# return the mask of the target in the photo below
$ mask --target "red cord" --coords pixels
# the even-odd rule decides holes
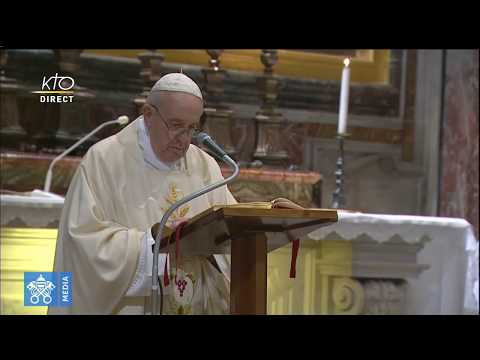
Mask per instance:
[[[296,276],[296,263],[298,254],[299,246],[299,239],[294,239],[296,240],[292,240],[292,254],[291,261],[290,274],[290,278],[295,278]]]
[[[175,283],[177,283],[177,277],[178,269],[179,259],[181,259],[180,253],[181,251],[180,242],[181,236],[181,232],[184,226],[189,222],[185,221],[184,221],[177,225],[175,232],[176,250],[176,256],[175,254],[176,260]]]

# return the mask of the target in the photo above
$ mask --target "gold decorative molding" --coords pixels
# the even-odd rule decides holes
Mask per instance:
[[[331,289],[334,309],[334,314],[353,315],[357,315],[361,313],[364,307],[365,299],[363,287],[357,280],[346,277],[342,277],[338,278],[333,278],[332,291]]]
[[[275,68],[276,75],[327,80],[340,81],[343,65],[344,56],[289,49],[278,49],[278,62]],[[389,84],[389,76],[390,50],[356,50],[356,55],[352,57],[351,68],[351,82],[356,83],[362,83]],[[225,69],[255,72],[259,74],[263,72],[263,67],[260,59],[261,49],[226,49],[222,55],[222,68]],[[210,60],[205,50],[201,49],[160,49],[165,56],[165,62],[170,63],[199,65],[204,67]],[[127,58],[137,58],[138,54],[144,51],[143,49],[88,49],[83,53],[94,55]]]

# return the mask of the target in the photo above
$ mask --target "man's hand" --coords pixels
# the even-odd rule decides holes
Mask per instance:
[[[175,230],[178,225],[183,222],[188,221],[188,218],[178,218],[180,219],[173,220],[170,227],[166,226],[170,231]],[[157,236],[160,229],[160,223],[157,223],[153,225],[151,229],[151,233],[153,238],[156,239],[156,235]]]
[[[189,219],[185,217],[183,218],[179,218],[175,220],[174,219],[171,223],[172,228],[173,226],[173,229],[176,229],[180,223],[185,222],[189,220]]]
[[[295,209],[304,209],[303,207],[297,204],[296,204],[289,200],[284,198],[276,198],[271,202],[273,208]]]
[[[154,224],[151,228],[151,234],[153,238],[154,239],[156,240],[158,232],[159,232],[160,227],[160,223],[158,223]]]

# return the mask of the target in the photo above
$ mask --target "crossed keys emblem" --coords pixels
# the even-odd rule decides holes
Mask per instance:
[[[33,304],[38,304],[40,299],[40,295],[43,299],[43,303],[49,305],[52,300],[51,293],[55,287],[55,286],[51,281],[47,281],[41,274],[35,281],[32,281],[26,286],[30,293],[31,294],[30,301]]]

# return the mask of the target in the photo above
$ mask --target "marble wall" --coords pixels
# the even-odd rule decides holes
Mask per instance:
[[[351,135],[345,143],[345,188],[348,208],[377,213],[457,216],[466,218],[478,228],[478,100],[478,51],[447,51],[445,102],[442,106],[444,61],[442,50],[393,50],[390,62],[391,75],[390,84],[351,84],[348,130]],[[321,206],[329,207],[335,185],[335,163],[338,155],[335,137],[338,115],[339,82],[287,77],[281,77],[283,85],[277,105],[285,120],[282,139],[290,159],[284,170],[318,171],[322,176]],[[136,110],[132,100],[142,91],[139,60],[133,59],[115,59],[84,54],[81,58],[81,66],[76,78],[81,85],[95,92],[91,118],[83,123],[85,131],[108,119],[125,114],[135,119]],[[58,121],[59,113],[39,109],[38,99],[32,97],[29,91],[38,90],[39,74],[56,72],[53,54],[50,50],[10,50],[6,73],[17,80],[22,89],[19,99],[20,116],[25,124],[25,149],[16,145],[15,149],[36,154],[53,154],[62,151],[62,146],[45,147],[41,135],[43,128],[49,129],[52,121]],[[256,134],[254,118],[261,104],[256,84],[258,75],[242,71],[229,71],[225,84],[225,102],[233,111],[232,139],[237,150],[237,160],[248,164],[252,159]],[[202,67],[185,64],[183,71],[203,85]],[[165,63],[165,72],[176,71],[179,64]],[[99,139],[110,135],[118,130],[112,127],[99,134]],[[72,154],[81,157],[89,144]]]
[[[440,212],[441,216],[466,218],[474,227],[478,239],[479,221],[478,203],[479,189],[479,93],[478,89],[479,79],[479,50],[446,50],[446,68],[441,144]]]

